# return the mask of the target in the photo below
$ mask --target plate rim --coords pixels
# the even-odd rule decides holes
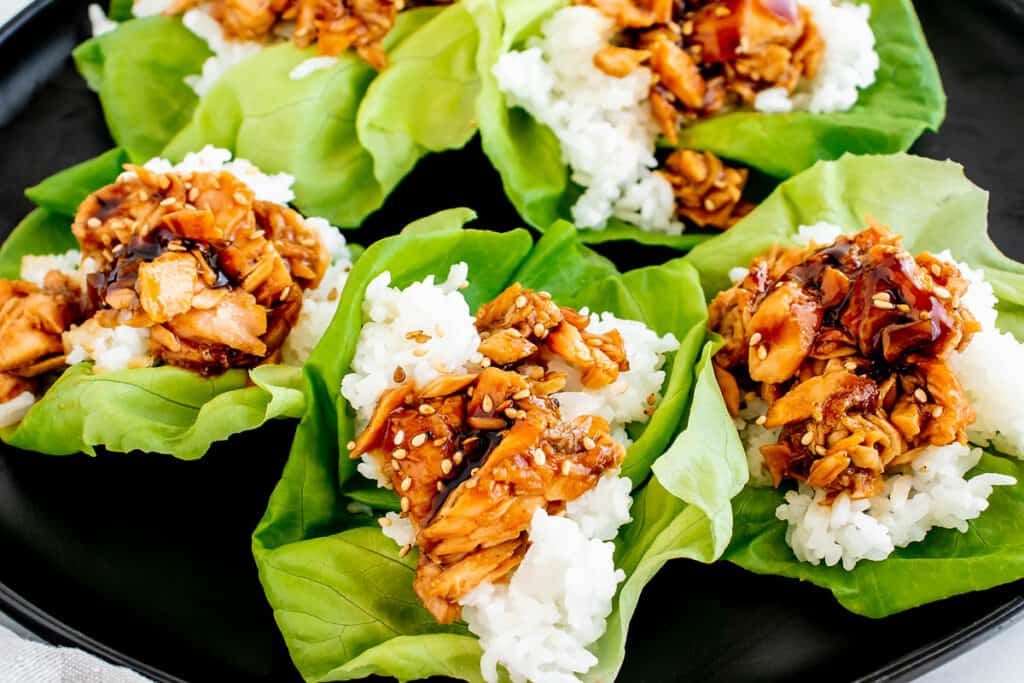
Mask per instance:
[[[913,680],[971,650],[1018,622],[1024,622],[1024,596],[1015,596],[991,612],[959,628],[951,634],[914,650],[856,679],[855,683],[882,681],[900,682]],[[52,644],[76,647],[109,663],[130,669],[159,683],[187,683],[183,679],[133,657],[73,627],[24,597],[0,580],[0,611],[33,634]],[[4,48],[57,0],[33,0],[6,23],[0,26],[0,49]],[[985,0],[989,4],[1010,12],[1020,19],[1024,11],[1015,0]]]

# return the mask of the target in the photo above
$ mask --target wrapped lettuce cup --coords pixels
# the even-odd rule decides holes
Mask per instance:
[[[0,436],[11,445],[48,454],[94,453],[98,445],[118,452],[141,450],[192,459],[202,456],[213,443],[276,418],[302,415],[301,368],[333,316],[354,255],[339,231],[322,218],[305,218],[287,205],[293,196],[289,175],[268,175],[227,151],[208,147],[175,165],[162,159],[121,167],[124,154],[118,149],[50,178],[27,193],[41,205],[14,230],[0,256],[0,390]]]
[[[398,12],[399,3],[371,2],[354,7],[339,0],[298,0],[248,4],[216,0],[199,4],[186,0],[140,0],[111,3],[109,20],[97,6],[91,10],[97,35],[74,51],[77,68],[100,97],[111,134],[135,164],[159,155],[174,161],[208,144],[225,148],[271,172],[288,172],[294,176],[295,206],[307,214],[321,216],[342,227],[357,227],[425,153],[461,147],[475,134],[475,100],[481,87],[476,65],[478,34],[473,16],[483,4],[479,0],[453,5],[417,5]]]
[[[711,302],[709,326],[723,341],[713,360],[721,388],[741,436],[751,472],[750,485],[734,502],[735,532],[725,558],[755,572],[797,577],[830,590],[846,609],[877,618],[945,597],[1006,583],[1024,577],[1024,532],[1019,522],[1024,511],[1024,413],[1016,397],[1024,381],[1024,266],[1000,254],[986,232],[987,196],[953,163],[901,155],[851,157],[818,165],[788,181],[732,231],[695,249],[686,259],[698,269]]]
[[[542,229],[557,218],[573,219],[587,242],[627,239],[688,249],[708,235],[685,230],[688,226],[727,229],[753,207],[744,197],[749,166],[772,176],[788,177],[821,159],[835,159],[845,152],[882,153],[905,151],[925,128],[936,129],[944,115],[944,97],[937,71],[909,0],[834,2],[830,0],[706,0],[674,4],[625,1],[498,0],[498,23],[480,27],[492,57],[479,107],[483,148],[501,175],[508,195],[529,224]],[[657,150],[659,139],[675,149]]]
[[[712,561],[729,541],[730,499],[745,481],[746,467],[728,416],[713,424],[702,407],[721,402],[711,372],[694,373],[695,362],[707,368],[706,311],[694,271],[680,260],[619,274],[610,262],[578,244],[572,225],[554,225],[535,246],[525,230],[497,233],[460,228],[473,214],[458,210],[433,215],[370,247],[354,266],[336,319],[306,366],[307,409],[283,475],[252,541],[261,581],[297,668],[308,681],[345,680],[379,673],[405,680],[445,675],[468,680],[611,681],[622,664],[627,627],[644,583],[671,557]],[[737,442],[714,453],[692,447],[705,440]],[[687,419],[691,395],[699,396]]]

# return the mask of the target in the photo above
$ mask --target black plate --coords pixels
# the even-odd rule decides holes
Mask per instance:
[[[0,447],[0,607],[48,639],[85,648],[160,680],[288,681],[298,679],[259,586],[248,540],[284,463],[293,424],[276,423],[256,434],[237,436],[194,464],[145,454],[47,457]],[[753,576],[731,565],[705,566],[680,560],[669,564],[646,589],[633,624],[622,681],[706,680],[731,681],[783,680],[825,674],[835,680],[911,678],[957,653],[1024,610],[1024,582],[960,597],[876,622],[846,613],[826,592],[782,578]],[[950,99],[949,116],[941,135],[927,135],[915,148],[919,154],[962,161],[975,182],[993,191],[990,229],[996,242],[1011,256],[1024,261],[1024,207],[1019,190],[1024,153],[1020,127],[1024,111],[1024,40],[1015,13],[975,3],[922,2],[918,8],[940,65]],[[111,147],[98,104],[71,66],[68,51],[87,35],[85,0],[41,0],[0,33],[0,223],[4,235],[30,208],[21,190],[56,171]],[[488,227],[511,227],[518,222],[475,143],[468,150],[428,158],[352,240],[362,242],[433,210],[460,205],[476,207]],[[603,250],[621,263],[658,259],[671,253],[618,245]]]

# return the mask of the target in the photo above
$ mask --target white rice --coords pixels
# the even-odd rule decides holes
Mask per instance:
[[[498,666],[504,668],[513,682],[564,683],[575,681],[598,661],[587,648],[604,633],[618,584],[626,577],[614,564],[614,540],[620,527],[630,521],[632,482],[611,471],[581,497],[568,503],[564,515],[550,516],[543,510],[536,511],[529,530],[530,548],[507,584],[484,583],[462,598],[463,618],[478,637],[484,652],[481,662],[482,676],[491,683],[498,680]],[[395,385],[394,368],[403,367],[407,377],[422,385],[442,373],[475,369],[482,359],[477,350],[480,340],[468,305],[458,290],[468,275],[465,263],[453,265],[445,282],[436,286],[433,276],[402,289],[390,288],[390,273],[382,273],[368,285],[363,307],[367,320],[360,333],[351,372],[343,378],[341,393],[357,412],[357,422],[366,424],[382,392]],[[648,396],[660,398],[665,354],[679,348],[673,335],[660,336],[639,323],[605,313],[591,314],[589,330],[599,333],[619,329],[632,368],[609,387],[592,392],[579,385],[579,372],[565,366],[573,390],[554,395],[560,400],[563,418],[587,411],[603,416],[618,427],[614,437],[625,440],[625,424],[647,420]],[[401,547],[415,541],[411,521],[389,512],[382,530]],[[373,459],[367,458],[356,467],[365,476],[387,486]],[[422,345],[406,338],[405,334],[419,330],[436,336]],[[411,354],[415,348],[426,348],[424,357]]]
[[[21,393],[9,400],[0,404],[0,428],[6,428],[17,424],[24,418],[36,401],[35,396],[30,392],[26,391]]]
[[[507,584],[483,583],[461,599],[462,615],[472,633],[478,636],[482,647],[481,672],[488,683],[499,681],[498,665],[505,669],[513,683],[567,683],[576,681],[599,661],[587,648],[604,634],[618,584],[625,579],[625,573],[614,565],[614,544],[605,538],[614,538],[620,525],[629,520],[628,511],[631,504],[629,480],[609,474],[593,489],[582,496],[565,516],[550,516],[541,508],[534,513],[529,531],[531,544],[523,560]],[[574,518],[574,512],[584,511],[581,519]]]
[[[997,326],[996,296],[990,284],[985,281],[983,271],[955,261],[947,250],[936,257],[955,263],[971,284],[961,300],[982,326],[982,330],[976,333],[964,351],[952,354],[948,364],[961,383],[976,413],[976,420],[967,430],[971,441],[980,445],[989,445],[1006,454],[1024,458],[1024,407],[1020,400],[1020,391],[1024,384],[1024,345],[1008,332],[1001,332]]]
[[[176,0],[134,0],[132,8],[132,14],[136,17],[145,17],[163,14]]]
[[[114,30],[118,27],[119,23],[108,18],[105,12],[101,6],[97,4],[90,4],[87,9],[92,33],[94,37],[108,33]]]
[[[809,247],[813,245],[826,246],[833,244],[838,237],[844,232],[841,227],[831,223],[823,221],[819,221],[811,225],[802,225],[798,227],[797,234],[791,239],[799,246]]]
[[[747,400],[738,417],[734,421],[745,448],[749,471],[749,485],[757,487],[766,487],[774,484],[760,451],[760,446],[777,443],[781,431],[781,427],[769,429],[756,423],[757,418],[766,414],[769,407],[768,403],[757,397]]]
[[[822,63],[815,77],[801,82],[790,98],[782,87],[760,92],[755,101],[754,109],[766,113],[783,113],[791,111],[806,111],[817,114],[847,111],[856,103],[860,90],[874,84],[880,61],[875,46],[875,36],[869,23],[870,5],[847,2],[836,3],[831,0],[800,0],[800,4],[810,9],[815,23],[825,43],[825,48]]]
[[[645,411],[653,404],[648,402],[650,396],[655,396],[654,405],[661,399],[660,391],[665,379],[665,372],[661,369],[665,361],[665,354],[678,350],[679,342],[672,333],[660,336],[639,321],[619,319],[609,312],[590,314],[589,331],[600,334],[617,329],[622,336],[630,369],[620,373],[615,382],[596,390],[584,389],[580,371],[556,356],[549,359],[550,369],[565,373],[567,378],[566,390],[553,395],[559,400],[562,417],[568,421],[580,415],[597,415],[607,420],[616,439],[628,446],[629,441],[624,428],[628,423],[646,423],[649,418]],[[584,308],[580,312],[585,315],[589,312]]]
[[[445,281],[439,284],[430,276],[403,289],[390,287],[391,274],[386,271],[377,276],[367,287],[363,304],[363,311],[367,321],[361,329],[350,372],[342,379],[341,394],[357,412],[358,423],[363,426],[369,421],[378,400],[385,391],[401,384],[394,380],[395,369],[401,367],[408,379],[422,386],[443,374],[463,372],[483,359],[477,350],[480,340],[469,305],[459,290],[465,284],[468,268],[465,263],[457,263],[451,267]],[[422,344],[410,338],[416,331],[427,335],[431,338]]]
[[[59,271],[67,275],[78,276],[81,259],[81,253],[77,250],[70,250],[62,254],[26,255],[22,257],[20,278],[39,287],[43,287],[46,274],[54,270]]]
[[[931,529],[937,527],[955,529],[963,533],[968,530],[968,521],[977,518],[986,508],[994,486],[1016,485],[1016,478],[987,472],[966,480],[965,474],[977,464],[983,451],[958,444],[939,447],[929,447],[908,466],[886,479],[884,493],[869,499],[853,500],[844,492],[829,505],[824,504],[826,493],[801,483],[799,491],[787,491],[786,502],[777,508],[776,516],[789,524],[785,538],[799,560],[817,565],[824,561],[829,567],[841,562],[845,570],[852,570],[860,560],[883,560],[896,549],[923,540]]]
[[[305,219],[306,226],[317,233],[331,257],[332,262],[318,288],[304,290],[302,308],[299,318],[286,339],[282,351],[285,364],[299,366],[304,364],[332,321],[340,301],[342,291],[352,266],[351,253],[340,230],[321,217]]]
[[[205,41],[214,54],[204,62],[201,74],[186,76],[184,80],[200,97],[204,96],[223,75],[233,66],[261,51],[264,46],[263,42],[235,40],[229,39],[220,24],[210,15],[205,5],[186,11],[182,18],[183,25],[196,35]]]
[[[165,159],[157,157],[147,162],[143,167],[154,173],[168,173],[189,174],[199,172],[228,172],[247,185],[259,200],[285,205],[293,201],[295,197],[292,187],[295,181],[294,176],[286,173],[266,174],[248,160],[239,158],[232,161],[232,154],[230,150],[207,145],[200,152],[189,152],[179,164],[173,164]]]
[[[80,325],[74,326],[65,333],[65,347],[71,347],[66,359],[67,365],[73,365],[90,360],[94,362],[94,372],[100,372],[152,366],[154,360],[149,351],[148,341],[151,331],[147,328],[120,325],[110,328],[101,326],[95,319],[89,319]]]
[[[395,512],[389,512],[381,519],[387,521],[382,524],[382,532],[399,546],[412,545],[415,541],[415,531],[411,521],[408,517],[404,517]]]
[[[509,107],[521,107],[553,131],[560,143],[564,161],[571,167],[573,181],[585,190],[572,209],[574,221],[580,228],[603,229],[611,217],[618,216],[646,230],[674,234],[682,232],[682,224],[675,220],[675,200],[670,183],[652,170],[658,166],[654,151],[659,131],[647,100],[652,78],[651,70],[642,66],[624,78],[610,77],[592,64],[594,55],[609,44],[615,33],[614,22],[592,7],[574,6],[559,10],[541,27],[541,35],[525,50],[504,53],[492,70],[502,91],[507,95]]]
[[[305,60],[292,69],[289,74],[289,78],[293,80],[301,80],[318,71],[329,69],[335,65],[338,61],[337,57],[325,56],[317,56]]]

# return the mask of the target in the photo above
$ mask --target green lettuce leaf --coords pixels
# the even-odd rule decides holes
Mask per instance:
[[[224,440],[234,434],[257,428],[272,418],[301,416],[304,406],[301,384],[301,369],[287,366],[260,366],[250,371],[232,370],[215,377],[204,377],[195,372],[171,366],[116,371],[94,374],[89,363],[69,367],[45,393],[18,425],[0,432],[5,442],[16,447],[52,455],[65,455],[82,452],[94,455],[96,445],[115,452],[143,451],[169,454],[184,460],[194,460],[204,455],[213,443]]]
[[[86,197],[98,188],[115,181],[122,170],[122,166],[130,160],[122,148],[115,148],[92,159],[87,160],[60,172],[29,188],[25,192],[27,198],[40,207],[57,214],[74,217],[79,206]]]
[[[363,487],[348,489],[355,466],[337,446],[355,437],[354,417],[339,393],[340,381],[351,363],[363,319],[361,308],[366,285],[380,272],[390,270],[394,286],[405,286],[430,274],[443,278],[453,262],[468,263],[470,287],[463,292],[474,309],[514,281],[549,291],[560,304],[615,312],[619,316],[641,320],[660,333],[673,332],[682,343],[667,365],[663,400],[650,422],[636,432],[623,469],[637,486],[632,523],[623,530],[617,543],[617,564],[630,575],[621,588],[606,634],[592,649],[601,661],[586,679],[610,680],[623,662],[626,631],[642,587],[667,560],[680,556],[711,562],[725,549],[731,530],[730,498],[740,490],[746,478],[745,460],[727,448],[692,448],[694,442],[720,443],[730,432],[704,417],[705,408],[685,421],[692,393],[702,396],[715,389],[713,374],[692,372],[705,342],[706,311],[695,271],[681,259],[619,275],[612,263],[578,243],[574,227],[564,222],[551,227],[536,246],[524,230],[501,233],[459,229],[471,215],[454,211],[432,217],[370,247],[351,272],[337,317],[306,368],[307,411],[298,429],[289,461],[252,540],[262,582],[296,666],[308,681],[355,679],[375,672],[407,680],[442,674],[478,682],[480,648],[463,623],[439,627],[420,604],[411,588],[416,553],[402,559],[371,516],[359,511],[363,504],[389,509],[394,500]]]
[[[469,11],[477,0],[444,8],[425,7],[402,12],[384,42],[391,63],[380,75],[353,53],[342,54],[335,65],[298,80],[290,79],[292,69],[317,53],[287,44],[272,46],[230,69],[202,99],[189,125],[172,140],[163,154],[175,160],[208,144],[226,148],[260,166],[266,172],[286,172],[295,176],[296,206],[307,215],[322,216],[343,227],[355,227],[382,204],[387,195],[426,152],[464,146],[475,130],[473,104],[480,88],[476,74],[477,34]]]
[[[819,158],[835,159],[848,150],[865,154],[905,151],[924,129],[936,129],[944,117],[945,99],[935,64],[909,0],[866,0],[872,9],[871,25],[875,33],[881,63],[875,84],[861,93],[856,105],[849,112],[821,115],[802,113],[784,114],[736,113],[706,120],[682,130],[680,146],[708,150],[776,176],[786,177],[809,167]],[[478,107],[483,148],[502,178],[507,195],[527,222],[541,230],[559,218],[566,218],[581,189],[571,182],[558,142],[551,131],[520,108],[509,109],[489,66],[482,70],[484,86]],[[498,0],[499,13],[495,21],[480,20],[481,40],[489,54],[491,67],[507,50],[522,49],[550,14],[565,5],[564,0]],[[613,219],[604,231],[582,230],[580,238],[588,243],[627,239],[686,250],[709,237],[705,234],[667,235],[647,232]]]
[[[112,31],[85,41],[72,52],[76,66],[91,88],[98,93],[110,133],[132,161],[142,163],[159,154],[171,139],[190,119],[199,98],[183,80],[185,76],[201,73],[203,63],[212,54],[204,41],[183,26],[180,20],[158,16],[127,21]]]
[[[987,193],[970,182],[959,165],[907,155],[845,157],[835,162],[824,162],[781,184],[765,202],[731,230],[693,250],[685,259],[697,268],[709,297],[729,285],[728,270],[748,263],[774,243],[786,243],[800,226],[828,220],[852,232],[861,228],[867,215],[905,235],[904,244],[913,253],[949,249],[958,260],[983,269],[1000,300],[999,327],[1024,340],[1024,266],[1002,255],[987,236]],[[1016,476],[1021,485],[996,488],[990,499],[990,508],[971,524],[967,533],[934,528],[923,541],[898,550],[884,562],[861,561],[853,571],[798,562],[785,542],[786,523],[775,518],[774,509],[784,501],[781,490],[748,488],[734,500],[734,538],[724,558],[751,571],[799,578],[830,590],[846,609],[872,617],[881,617],[928,602],[1013,581],[1024,576],[1024,530],[1019,523],[1024,511],[1024,463],[996,453],[985,454],[974,473],[997,472]]]

